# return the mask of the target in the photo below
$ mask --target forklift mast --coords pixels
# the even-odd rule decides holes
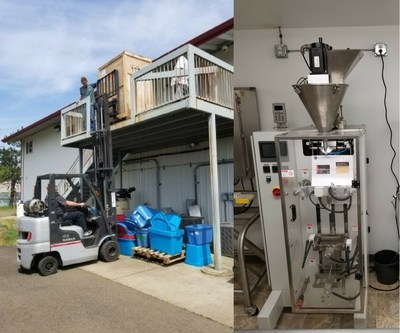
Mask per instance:
[[[96,129],[92,132],[94,169],[93,170],[94,176],[93,184],[102,199],[105,211],[111,225],[114,225],[116,220],[116,200],[113,179],[113,166],[112,143],[110,124],[109,105],[108,94],[104,94],[96,98],[95,111]]]

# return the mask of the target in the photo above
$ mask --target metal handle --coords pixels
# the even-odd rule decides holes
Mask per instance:
[[[293,204],[288,207],[292,210],[292,217],[290,221],[293,222],[295,221],[297,217],[296,210],[296,206]]]

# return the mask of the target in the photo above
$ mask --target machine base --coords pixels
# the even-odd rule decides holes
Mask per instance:
[[[283,308],[283,302],[282,291],[272,291],[264,305],[261,310],[257,318],[258,328],[261,329],[274,329],[282,312]]]

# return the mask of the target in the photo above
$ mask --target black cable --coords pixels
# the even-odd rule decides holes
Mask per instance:
[[[243,178],[240,179],[240,180],[242,187],[243,191],[246,191],[243,180]]]
[[[302,266],[301,268],[303,269],[305,265],[306,260],[308,256],[308,255],[313,243],[313,241],[306,240],[305,247],[304,255],[303,259]]]
[[[395,218],[396,225],[399,237],[400,237],[399,225],[398,216],[398,207],[397,207],[399,199],[400,193],[400,186],[397,186],[396,194],[393,199],[394,201],[394,202]]]
[[[240,207],[238,208],[243,208],[242,210],[234,209],[234,215],[239,215],[243,213],[244,213],[250,209],[253,203],[253,201],[252,199],[247,207],[245,206]]]
[[[394,147],[392,142],[393,136],[392,128],[391,127],[388,118],[388,113],[386,100],[387,98],[387,88],[386,83],[384,77],[384,61],[382,52],[380,50],[380,56],[382,63],[382,70],[381,72],[382,82],[384,86],[384,99],[385,119],[386,123],[389,129],[390,135],[389,144],[393,152],[393,155],[390,166],[391,173],[392,173],[396,181],[397,187],[395,199],[395,221],[398,233],[398,237],[400,238],[399,222],[398,220],[397,211],[397,200],[398,200],[397,196],[399,191],[397,190],[400,188],[400,184],[398,178],[395,173],[393,169],[393,166],[397,153]]]
[[[304,55],[304,52],[301,52],[303,58],[306,64],[310,71],[311,71],[311,68],[307,61],[307,60]]]
[[[355,296],[351,297],[346,297],[335,292],[332,292],[332,295],[336,296],[345,300],[353,300],[357,298],[358,296],[359,298],[360,292],[358,292]]]
[[[311,191],[309,195],[309,199],[314,206],[318,208],[319,208],[319,205],[314,202],[311,198],[311,195],[314,194],[314,191]]]
[[[255,188],[254,187],[253,179],[251,177],[250,179],[251,189],[254,193]]]
[[[280,26],[278,27],[279,31],[280,44],[283,44],[282,39],[283,36],[281,32],[281,27]]]
[[[353,197],[349,196],[349,205],[345,210],[341,211],[335,211],[335,213],[344,213],[349,211],[351,207],[352,203],[352,198]],[[330,212],[332,212],[332,210],[325,206],[322,202],[321,198],[318,198],[318,200],[323,209],[328,210]],[[311,195],[314,194],[314,191],[311,191],[309,195],[309,199],[314,206],[317,207],[317,204],[312,200]]]
[[[369,287],[375,290],[380,291],[388,291],[386,292],[394,291],[398,289],[400,285],[400,283],[398,283],[397,287],[396,287],[392,289],[382,289],[374,287],[373,286],[369,284]]]
[[[345,209],[347,210],[338,211],[334,211],[336,213],[344,213],[350,211],[350,210],[352,203],[352,197],[350,197],[349,202],[349,206]],[[328,210],[329,212],[333,212],[333,210],[330,209],[324,205],[321,198],[318,198],[318,200],[320,204],[323,208],[324,209]]]
[[[390,168],[393,175],[396,181],[397,187],[399,187],[400,185],[399,181],[393,169],[394,160],[395,160],[397,153],[392,144],[393,134],[392,129],[388,120],[388,113],[386,101],[387,97],[387,88],[386,83],[384,77],[384,62],[382,52],[380,52],[380,55],[382,63],[382,70],[381,74],[382,80],[384,87],[384,98],[385,118],[386,122],[390,132],[390,139],[389,143],[391,148],[393,152],[393,156],[391,162],[391,166]]]
[[[308,78],[302,77],[300,77],[297,82],[296,84],[301,84],[306,83],[307,79]]]

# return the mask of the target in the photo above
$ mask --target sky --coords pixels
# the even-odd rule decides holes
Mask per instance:
[[[5,137],[53,113],[79,98],[80,77],[86,76],[90,82],[96,82],[99,67],[124,50],[152,59],[156,58],[233,17],[233,0],[87,0],[66,0],[62,1],[46,0],[0,0],[0,140]]]

